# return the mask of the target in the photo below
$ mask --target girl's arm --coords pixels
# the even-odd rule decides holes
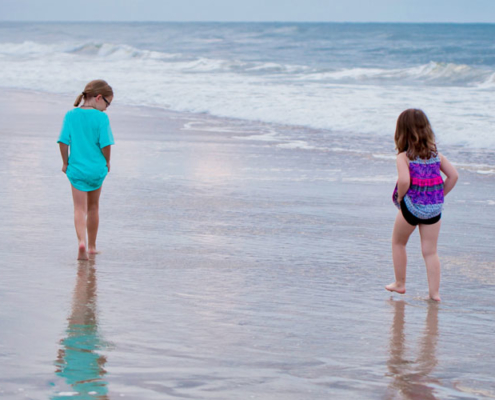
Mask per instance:
[[[68,164],[68,160],[69,150],[68,152],[69,147],[67,144],[60,142],[59,141],[59,146],[63,163],[62,172],[66,173],[67,168]]]
[[[444,197],[453,189],[457,182],[458,178],[458,173],[456,169],[447,159],[447,158],[440,154],[441,165],[440,168],[442,172],[447,176],[444,182]]]
[[[101,149],[102,152],[107,162],[108,173],[109,171],[110,173],[110,163],[111,149],[111,145],[109,145]]]
[[[405,151],[397,156],[397,163],[398,179],[397,183],[398,195],[398,202],[400,203],[407,192],[410,186],[410,177],[408,160]]]

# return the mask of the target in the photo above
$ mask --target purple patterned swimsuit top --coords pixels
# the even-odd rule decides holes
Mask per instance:
[[[443,208],[444,198],[444,183],[440,171],[440,157],[437,155],[427,160],[418,158],[409,162],[410,180],[410,186],[404,198],[405,205],[410,212],[418,218],[423,219],[429,219],[437,216],[441,214]],[[394,204],[400,209],[400,206],[397,201],[398,194],[396,185],[393,195]]]

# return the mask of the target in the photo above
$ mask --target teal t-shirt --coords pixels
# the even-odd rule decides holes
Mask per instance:
[[[73,186],[77,189],[83,191],[92,191],[100,188],[108,172],[106,160],[101,150],[104,147],[115,144],[108,117],[105,113],[95,109],[87,109],[75,108],[66,114],[58,141],[69,146],[69,152],[68,167],[66,173],[68,178]]]

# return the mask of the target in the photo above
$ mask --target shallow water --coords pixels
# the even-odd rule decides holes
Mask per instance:
[[[443,265],[442,304],[427,302],[426,277],[416,235],[409,246],[408,292],[405,296],[391,295],[382,288],[393,279],[389,240],[395,214],[390,198],[395,178],[394,160],[346,151],[334,152],[280,147],[280,142],[245,139],[264,126],[147,109],[115,108],[110,116],[116,136],[111,172],[103,188],[99,242],[101,253],[89,262],[77,262],[69,184],[60,170],[56,136],[65,107],[62,100],[17,92],[12,108],[1,107],[0,150],[0,217],[0,275],[0,396],[6,399],[78,398],[83,399],[245,398],[276,399],[472,399],[495,398],[493,334],[495,330],[493,223],[493,177],[462,169],[460,184],[448,198],[439,245]],[[36,104],[40,112],[31,119],[20,117]]]

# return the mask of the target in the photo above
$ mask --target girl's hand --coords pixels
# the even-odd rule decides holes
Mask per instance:
[[[444,197],[453,189],[457,182],[459,176],[457,171],[455,167],[447,160],[447,158],[440,154],[441,164],[440,168],[442,172],[446,175],[446,179],[444,181]]]
[[[110,171],[110,162],[108,162],[107,164],[108,174]]]
[[[66,174],[66,169],[67,171],[68,164],[63,164],[62,171],[62,172]]]

